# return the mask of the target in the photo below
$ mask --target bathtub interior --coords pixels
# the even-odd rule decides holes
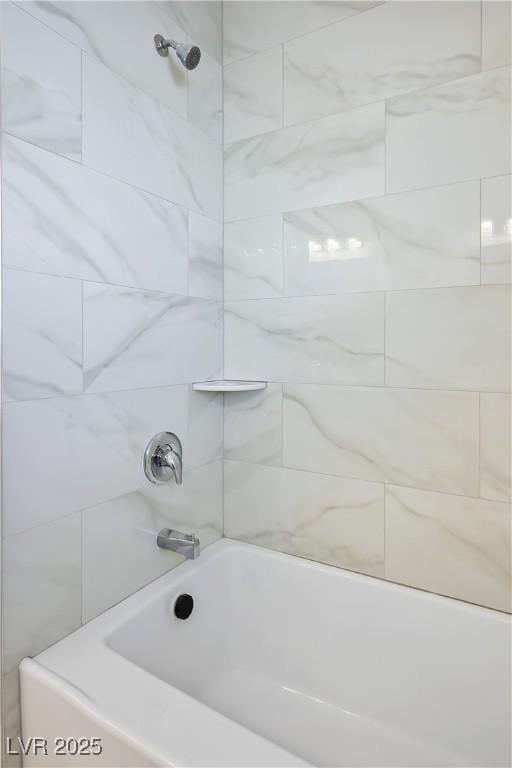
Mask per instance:
[[[439,766],[444,765],[507,765],[509,760],[510,674],[510,625],[507,619],[493,612],[252,547],[234,544],[175,582],[164,595],[153,600],[108,636],[107,643],[114,652],[206,705],[315,765]],[[173,609],[176,598],[186,592],[194,597],[194,610],[187,620],[176,619]]]

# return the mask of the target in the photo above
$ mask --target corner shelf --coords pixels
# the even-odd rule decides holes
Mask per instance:
[[[194,383],[192,388],[197,391],[212,392],[242,392],[247,391],[262,390],[266,388],[267,382],[257,381],[218,380],[209,381]]]

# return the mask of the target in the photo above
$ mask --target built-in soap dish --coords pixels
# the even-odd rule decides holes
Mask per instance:
[[[215,380],[213,381],[209,381],[194,383],[192,388],[197,391],[214,392],[242,392],[247,391],[262,390],[266,388],[267,382],[257,381],[223,380]]]

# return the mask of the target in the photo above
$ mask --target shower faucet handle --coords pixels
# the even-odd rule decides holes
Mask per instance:
[[[174,478],[177,485],[182,485],[182,473],[183,469],[182,458],[182,447],[181,442],[176,434],[169,432],[162,432],[153,437],[147,445],[144,455],[144,469],[147,479],[154,484],[160,484],[168,482]]]

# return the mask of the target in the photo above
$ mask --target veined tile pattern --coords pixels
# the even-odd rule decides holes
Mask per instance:
[[[390,486],[386,490],[386,577],[392,580],[506,611],[511,611],[510,588],[510,506],[503,503]]]
[[[82,392],[82,287],[79,281],[12,270],[4,270],[3,299],[3,383],[5,400],[22,400]]]
[[[490,499],[505,501],[511,501],[511,399],[510,395],[502,393],[480,393],[480,495]]]
[[[222,373],[222,134],[221,3],[31,2],[2,5],[2,85],[4,134],[2,156],[4,296],[2,326],[4,337],[4,398],[2,433],[3,446],[4,622],[4,731],[15,738],[19,732],[17,663],[23,656],[36,654],[99,612],[182,560],[155,548],[158,523],[197,527],[203,548],[222,531],[222,397],[191,392],[190,382]],[[161,492],[149,486],[142,470],[142,455],[149,438],[167,427],[182,439],[186,485]],[[156,56],[151,37],[157,32],[202,45],[202,66],[191,77],[172,55],[165,59]],[[88,300],[95,291],[102,296],[86,309],[85,346],[89,388],[108,391],[83,395],[82,280]],[[27,444],[37,455],[29,484],[26,478]],[[95,523],[81,528],[81,512]],[[120,562],[113,575],[112,556]],[[167,380],[184,384],[162,387]]]
[[[282,465],[282,385],[269,383],[265,390],[241,393],[225,393],[224,398],[224,455],[226,459],[273,465]]]
[[[83,352],[84,358],[84,388],[91,392],[185,383],[219,378],[222,368],[222,305],[217,302],[93,283],[84,283],[84,306],[83,310],[84,336]]]
[[[224,361],[226,377],[237,379],[245,377],[277,382],[289,381],[379,385],[384,384],[384,300],[382,294],[369,293],[339,297],[316,297],[229,302],[225,306],[224,328],[225,334]]]
[[[187,294],[188,253],[187,212],[171,203],[25,143],[6,136],[3,141],[3,260],[7,266],[19,269],[182,294]]]
[[[304,490],[311,512],[322,498],[318,477],[389,484],[394,494],[414,494],[414,509],[432,520],[420,522],[392,508],[389,554],[396,555],[386,577],[500,609],[511,609],[506,578],[508,527],[504,503],[510,498],[510,273],[510,60],[510,2],[357,3],[226,2],[224,18],[227,101],[230,81],[241,96],[226,119],[228,145],[225,150],[225,375],[270,381],[267,391],[225,399],[225,454],[235,490],[226,484],[226,523],[235,537],[321,559],[333,529],[310,524],[293,484]],[[362,333],[375,337],[384,333],[385,378],[341,359],[334,340],[360,352]],[[346,299],[380,295],[385,304],[385,318]],[[284,51],[284,116],[280,113],[279,51]],[[255,103],[277,123],[263,122],[252,113]],[[278,496],[265,502],[267,482]],[[258,76],[266,68],[274,77]]]
[[[473,393],[323,386],[312,386],[287,384],[283,393],[283,462],[286,466],[341,476],[477,496],[479,483],[478,446],[478,394]]]
[[[189,282],[188,291],[189,295],[222,301],[223,295],[223,225],[191,211],[189,215]]]
[[[70,397],[63,397],[5,404],[3,409],[4,443],[9,448],[4,453],[4,535],[9,536],[140,488],[147,484],[142,467],[143,451],[150,438],[167,427],[175,431],[182,438],[186,470],[188,467],[187,408],[187,386],[181,386]],[[29,484],[26,478],[26,458],[27,444],[38,458],[31,468],[32,478]]]
[[[473,390],[505,392],[510,391],[511,351],[511,295],[509,286],[483,286],[479,287],[435,289],[426,291],[391,292],[387,295],[386,310],[386,383],[391,386]]]
[[[258,51],[265,50],[292,38],[302,35],[357,13],[362,12],[379,5],[379,1],[372,2],[364,0],[328,0],[295,2],[291,13],[289,3],[276,0],[263,3],[258,0],[235,2],[224,3],[224,63],[248,56]]]
[[[393,192],[503,174],[511,170],[510,129],[510,68],[504,67],[390,99],[386,103],[386,138],[387,192]]]
[[[472,2],[427,2],[397,2],[385,3],[366,13],[357,15],[285,44],[285,124],[292,124],[324,116],[352,107],[373,102],[480,71],[480,43],[481,29],[480,4]],[[362,40],[372,41],[367,45],[361,45]]]
[[[4,131],[57,153],[79,161],[81,157],[81,57],[78,49],[10,2],[4,2],[1,8],[3,28],[2,53],[2,127]]]
[[[382,194],[384,190],[384,105],[380,103],[362,107],[309,123],[291,127],[228,145],[225,151],[225,216],[228,221],[264,215]]]
[[[219,538],[222,532],[222,461],[185,473],[182,487],[151,486],[82,511],[84,560],[83,597],[83,619],[88,621],[154,579],[184,561],[182,556],[155,547],[155,540],[160,530],[166,527],[197,534],[203,548]],[[115,570],[117,579],[112,580],[109,575]]]
[[[282,47],[277,47],[224,67],[224,141],[227,143],[281,128],[283,124],[283,104]]]
[[[224,523],[226,536],[342,567],[383,576],[384,557],[384,510],[382,485],[294,471],[287,469],[225,461],[225,500]]]
[[[281,296],[283,292],[283,256],[282,251],[283,223],[281,214],[266,217],[226,223],[224,229],[224,286],[225,300],[263,298]]]
[[[347,292],[478,284],[480,280],[480,235],[479,231],[480,199],[479,181],[465,183],[294,212],[285,214],[285,294],[290,295],[327,294]]]
[[[222,202],[219,191],[222,187],[222,149],[221,145],[115,74],[91,57],[83,54],[83,88],[84,122],[83,152],[86,165],[178,204],[205,214],[218,220],[222,219]]]
[[[164,13],[157,3],[140,1],[123,4],[110,0],[101,0],[101,14],[96,5],[86,0],[49,2],[37,0],[21,0],[20,6],[39,19],[46,25],[102,63],[112,71],[116,72],[182,117],[187,117],[187,73],[175,57],[170,57],[163,63],[155,54],[152,39],[156,31],[165,29],[165,36],[180,40],[185,39],[183,30]]]
[[[506,175],[482,180],[481,184],[482,206],[481,237],[481,280],[483,284],[510,283],[512,279],[512,176]]]

